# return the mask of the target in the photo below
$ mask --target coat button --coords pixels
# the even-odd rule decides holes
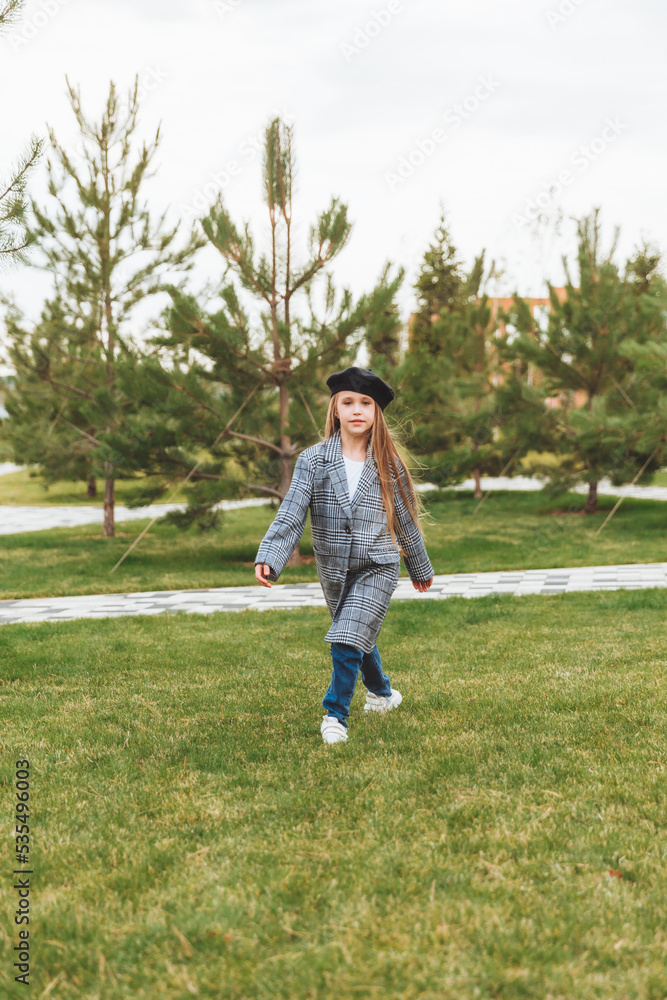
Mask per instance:
[[[345,525],[345,529],[346,533],[350,534],[352,530],[350,526],[351,525]]]

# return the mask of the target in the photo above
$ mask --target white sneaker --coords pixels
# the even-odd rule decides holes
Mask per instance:
[[[382,697],[368,691],[366,697],[365,711],[375,711],[384,713],[398,706],[402,701],[402,696],[398,690],[392,689],[389,696]]]
[[[325,715],[321,724],[321,731],[324,742],[329,744],[346,741],[348,737],[347,729],[338,719],[332,716]]]

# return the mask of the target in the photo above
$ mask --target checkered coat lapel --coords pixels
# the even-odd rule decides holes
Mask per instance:
[[[328,438],[304,450],[297,459],[290,488],[258,550],[254,563],[267,563],[270,567],[269,580],[276,582],[302,535],[310,508],[313,549],[325,601],[333,622],[324,640],[348,644],[368,652],[372,651],[398,581],[400,569],[400,551],[389,535],[376,462],[369,449],[353,501],[349,497],[346,471],[341,448],[340,429]],[[420,531],[410,517],[396,486],[394,494],[397,518],[402,531],[401,540],[405,564],[412,580],[429,580],[434,574]]]
[[[338,430],[324,441],[324,463],[326,464],[329,477],[342,508],[349,517],[353,518],[354,509],[363,505],[371,484],[378,475],[377,464],[368,444],[365,463],[353,500],[349,498],[347,475],[342,450],[340,431]]]

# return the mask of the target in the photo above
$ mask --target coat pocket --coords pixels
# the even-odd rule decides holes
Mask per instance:
[[[346,573],[346,567],[341,564],[341,558],[339,554],[321,549],[319,546],[313,545],[313,549],[315,556],[318,575],[321,579],[338,582],[344,581]]]
[[[400,563],[400,553],[398,549],[378,548],[372,548],[366,551],[366,557],[377,563]]]

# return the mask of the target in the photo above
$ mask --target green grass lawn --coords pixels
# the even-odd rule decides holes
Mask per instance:
[[[203,533],[197,529],[184,532],[157,522],[115,572],[111,571],[146,524],[147,520],[119,523],[116,538],[104,539],[101,524],[0,536],[0,599],[77,594],[129,592],[248,585],[256,584],[253,565],[258,546],[276,513],[269,506],[223,511],[220,529]],[[479,571],[667,561],[667,502],[625,500],[602,534],[595,534],[615,502],[612,498],[600,498],[600,513],[591,517],[569,512],[572,505],[579,509],[583,498],[569,494],[551,502],[538,493],[494,492],[477,512],[471,493],[426,493],[429,515],[424,527],[427,549],[436,574]],[[300,551],[309,558],[302,566],[285,568],[279,583],[315,582],[317,578],[308,523]]]
[[[667,994],[666,768],[667,764],[667,591],[657,590],[397,602],[387,617],[379,642],[385,669],[405,701],[385,717],[365,717],[361,681],[353,701],[348,743],[325,747],[318,730],[331,669],[325,609],[126,618],[5,626],[0,631],[0,706],[5,818],[11,815],[15,759],[30,758],[33,860],[31,995],[58,1000],[180,1000],[192,996],[222,1000],[350,1000],[361,997],[382,1000],[663,1000]],[[8,997],[29,995],[12,981],[15,897],[6,878],[2,904],[0,994]],[[6,835],[5,874],[13,867]]]

